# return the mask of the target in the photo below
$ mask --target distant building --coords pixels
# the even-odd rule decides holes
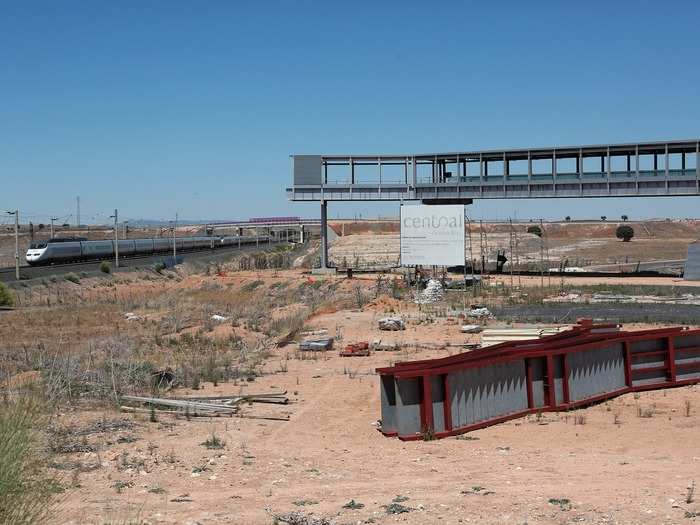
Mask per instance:
[[[684,280],[700,280],[700,241],[697,241],[689,245],[687,258],[684,270]]]

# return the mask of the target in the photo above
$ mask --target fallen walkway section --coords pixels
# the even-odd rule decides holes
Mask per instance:
[[[618,325],[595,325],[589,322],[582,322],[565,331],[538,339],[507,342],[443,358],[399,363],[391,367],[379,368],[381,399],[381,431],[385,435],[407,440],[442,438],[471,431],[532,413],[566,410],[593,403],[633,391],[664,388],[700,382],[700,331],[677,327],[628,332],[619,330]]]

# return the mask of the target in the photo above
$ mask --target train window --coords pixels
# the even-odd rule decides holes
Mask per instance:
[[[38,242],[32,242],[30,245],[30,249],[42,249],[47,247],[47,245],[46,243]]]

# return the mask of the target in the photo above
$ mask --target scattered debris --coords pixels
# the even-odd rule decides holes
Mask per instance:
[[[538,326],[522,327],[500,327],[484,329],[481,336],[482,346],[489,346],[505,342],[518,341],[541,338],[550,335],[556,334],[570,328],[567,324],[559,327],[542,327]]]
[[[461,328],[461,332],[464,333],[470,334],[474,334],[482,332],[483,328],[479,325],[470,324],[468,325],[462,325]]]
[[[147,406],[147,408],[127,406],[120,406],[121,410],[125,412],[156,412],[188,417],[209,416],[236,416],[244,418],[273,420],[278,421],[288,421],[289,417],[258,416],[240,413],[240,407],[241,403],[259,403],[288,404],[287,392],[279,393],[248,395],[189,398],[160,398],[133,396],[121,396],[124,401]]]
[[[467,316],[471,318],[493,318],[493,314],[486,307],[482,307],[474,305],[472,305],[466,313]]]
[[[416,295],[415,303],[420,304],[432,304],[440,301],[443,297],[443,288],[441,282],[432,278],[428,281],[425,289]]]
[[[400,349],[399,344],[395,342],[384,342],[380,339],[376,339],[372,341],[370,346],[370,350],[375,351],[396,351]]]
[[[386,317],[378,321],[378,326],[380,330],[390,331],[394,331],[405,330],[405,322],[399,317]]]
[[[125,314],[125,319],[128,321],[139,321],[142,319],[141,316],[131,312],[129,312]]]
[[[317,330],[313,330],[301,332],[301,335],[305,337],[311,337],[324,336],[328,334],[328,330],[326,329],[321,329]]]
[[[223,322],[228,321],[229,318],[228,317],[217,314],[215,314],[211,316],[211,320],[218,322]]]
[[[299,351],[329,351],[333,348],[334,338],[330,337],[322,337],[324,338],[308,339],[299,343]]]
[[[369,356],[370,354],[369,346],[368,342],[361,342],[357,343],[352,343],[347,345],[344,350],[339,353],[339,355],[344,357],[361,356]]]

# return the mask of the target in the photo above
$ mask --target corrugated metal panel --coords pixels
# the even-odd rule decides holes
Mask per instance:
[[[692,243],[688,248],[688,253],[684,271],[684,280],[700,280],[700,242]]]
[[[432,400],[433,410],[433,427],[435,432],[441,432],[445,430],[444,407],[444,397],[443,380],[442,376],[432,376],[430,380]]]
[[[582,352],[576,352],[568,354],[569,364],[569,388],[571,401],[578,401],[597,396],[607,392],[611,392],[625,388],[625,369],[623,348],[621,343],[613,346]]]

